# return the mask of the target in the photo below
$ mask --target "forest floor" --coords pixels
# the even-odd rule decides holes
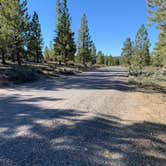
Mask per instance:
[[[163,92],[139,88],[134,85],[128,84],[128,73],[126,69],[121,67],[110,67],[99,69],[95,71],[80,73],[69,77],[63,76],[55,78],[46,78],[36,82],[19,85],[14,85],[0,89],[0,165],[5,166],[92,166],[166,166],[166,94]]]

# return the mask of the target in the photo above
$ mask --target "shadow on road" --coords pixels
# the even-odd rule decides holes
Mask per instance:
[[[17,85],[12,88],[15,89],[20,90],[33,89],[38,90],[55,91],[61,89],[70,89],[81,90],[79,89],[88,90],[86,89],[93,90],[113,90],[124,91],[135,92],[156,93],[166,93],[166,89],[161,88],[163,87],[153,88],[147,88],[149,87],[143,88],[128,83],[128,72],[125,68],[119,67],[111,67],[113,68],[99,69],[97,70],[92,72],[88,72],[76,75],[70,76],[71,77],[66,76],[59,78],[52,78],[41,80],[37,82],[24,84],[22,85]]]
[[[85,89],[100,90],[111,89],[123,91],[130,91],[135,89],[135,86],[127,84],[127,80],[128,72],[122,68],[110,68],[106,69],[102,69],[92,72],[88,72],[81,74],[76,75],[68,77],[59,78],[55,79],[56,78],[44,80],[37,82],[29,84],[25,84],[22,86],[17,86],[14,88],[19,89],[28,89],[47,90],[57,90],[61,88],[66,89]]]
[[[166,143],[161,137],[166,134],[166,126],[161,124],[144,122],[145,123],[137,123],[130,125],[126,125],[122,124],[123,121],[117,117],[101,115],[94,115],[86,118],[87,113],[77,110],[67,110],[43,109],[32,104],[28,101],[21,100],[17,97],[12,96],[8,97],[0,97],[0,165],[5,166],[21,166],[23,165],[30,166],[34,165],[39,166],[63,166],[102,166],[114,165],[116,166],[120,165],[131,166],[164,166],[166,162]],[[55,100],[55,104],[58,99],[42,98],[36,98],[36,101],[45,100]]]

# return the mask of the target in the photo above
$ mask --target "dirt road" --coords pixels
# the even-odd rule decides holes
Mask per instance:
[[[89,72],[74,76],[50,79],[5,89],[0,89],[0,166],[166,166],[166,99],[163,94],[141,92],[133,86],[127,84],[127,71],[123,68],[115,67],[97,70],[93,72]]]

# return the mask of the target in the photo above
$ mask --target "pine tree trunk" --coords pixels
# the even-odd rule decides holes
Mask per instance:
[[[5,55],[4,51],[2,51],[2,64],[6,64]]]
[[[82,58],[83,58],[82,64],[83,63],[84,66],[86,66],[86,63],[85,56],[84,54]]]
[[[68,63],[66,62],[68,62],[67,59],[67,55],[65,53],[65,57],[64,62],[66,67]]]
[[[65,49],[64,51],[64,62],[67,67],[67,54]]]
[[[15,53],[13,51],[11,55],[12,61],[13,62],[15,62]]]
[[[61,60],[59,60],[59,65],[61,65]]]
[[[21,57],[19,51],[17,53],[17,61],[18,65],[21,65]]]
[[[39,54],[37,50],[36,53],[36,63],[39,63]]]

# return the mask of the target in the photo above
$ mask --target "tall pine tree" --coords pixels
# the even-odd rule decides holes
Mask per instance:
[[[103,65],[105,62],[105,58],[103,53],[101,52],[103,51],[100,51],[97,53],[96,62],[98,65]]]
[[[76,53],[76,48],[74,40],[74,34],[71,29],[71,20],[69,12],[67,5],[67,0],[63,0],[62,2],[59,0],[57,2],[57,7],[56,9],[57,13],[57,17],[56,34],[55,42],[54,46],[55,52],[59,58],[60,63],[61,61],[65,63],[66,65],[69,60],[74,61],[75,51]]]
[[[123,58],[124,62],[122,62],[126,64],[124,65],[129,65],[130,67],[131,63],[133,54],[133,44],[130,38],[128,38],[124,41],[121,55]]]
[[[35,12],[34,12],[31,23],[30,24],[29,40],[28,45],[28,52],[30,57],[34,59],[34,62],[38,63],[41,62],[42,58],[42,51],[43,41],[41,31],[41,26],[39,20],[38,14]]]
[[[82,16],[80,30],[79,29],[78,45],[77,47],[78,51],[77,55],[80,63],[82,63],[84,65],[91,60],[91,48],[90,50],[91,45],[91,41],[89,31],[88,23],[86,15],[85,14]]]
[[[14,55],[15,53],[17,57],[17,61],[19,65],[21,65],[22,59],[25,54],[25,50],[24,50],[26,45],[27,45],[28,40],[28,36],[27,34],[29,30],[29,18],[30,18],[28,14],[27,4],[27,0],[22,0],[24,1],[18,0],[14,0],[16,3],[16,8],[14,13],[13,14],[13,27],[14,31],[13,36],[13,49]]]
[[[166,65],[166,1],[164,0],[147,0],[147,3],[149,16],[148,18],[150,22],[153,22],[157,23],[158,27],[158,28],[160,31],[159,37],[158,38],[158,42],[156,43],[155,54],[156,55],[155,59],[159,62],[162,64],[160,64],[156,63],[159,65]]]
[[[148,37],[148,33],[144,25],[142,25],[138,31],[136,35],[135,42],[134,52],[135,56],[134,54],[134,59],[135,65],[139,66],[141,69],[144,65],[145,66],[150,64],[150,56],[149,49],[150,43]]]
[[[90,53],[91,59],[91,63],[92,65],[96,63],[96,56],[97,52],[96,54],[97,51],[95,45],[96,44],[92,41],[91,40]]]
[[[5,61],[7,52],[10,54],[13,41],[13,37],[14,29],[13,30],[14,19],[13,21],[14,16],[17,6],[17,1],[15,0],[12,1],[0,0],[0,53],[3,65],[4,64],[7,62]]]

